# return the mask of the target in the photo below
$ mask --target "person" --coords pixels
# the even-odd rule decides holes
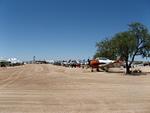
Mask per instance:
[[[88,61],[88,65],[90,65],[90,59],[86,60]]]

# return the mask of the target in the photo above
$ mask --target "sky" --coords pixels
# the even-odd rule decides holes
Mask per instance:
[[[16,57],[22,60],[31,60],[35,55],[37,59],[69,59],[67,58],[76,59],[82,59],[91,58],[95,54],[96,50],[96,42],[103,40],[104,38],[113,36],[115,33],[127,30],[128,26],[131,22],[140,22],[147,26],[150,31],[150,0],[0,0],[0,57]]]

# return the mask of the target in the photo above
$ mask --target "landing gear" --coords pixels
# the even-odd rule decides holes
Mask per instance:
[[[93,68],[92,67],[91,72],[93,72]]]
[[[99,68],[97,68],[96,71],[99,72],[100,72]]]
[[[99,68],[96,68],[96,71],[99,72],[100,72]],[[93,68],[92,67],[91,72],[94,72]]]

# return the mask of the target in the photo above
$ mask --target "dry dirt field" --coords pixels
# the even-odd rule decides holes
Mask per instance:
[[[89,70],[81,69],[74,69],[49,65],[25,65],[23,66],[4,69],[0,69],[0,113],[150,113],[150,74],[143,75],[139,76],[126,76],[121,73],[117,73],[95,72],[91,73]]]

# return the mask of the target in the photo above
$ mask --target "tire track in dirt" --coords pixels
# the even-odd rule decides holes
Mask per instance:
[[[15,69],[10,71],[14,71],[10,73],[12,74],[9,74],[8,77],[1,80],[0,81],[0,85],[4,85],[3,84],[11,79],[13,79],[11,78],[19,72],[17,71]],[[3,76],[7,76],[7,75],[4,74]]]
[[[19,69],[15,70],[14,71],[7,79],[6,79],[1,82],[0,89],[3,89],[8,86],[12,84],[20,78],[21,74],[22,74],[26,71],[24,67],[18,70]]]

